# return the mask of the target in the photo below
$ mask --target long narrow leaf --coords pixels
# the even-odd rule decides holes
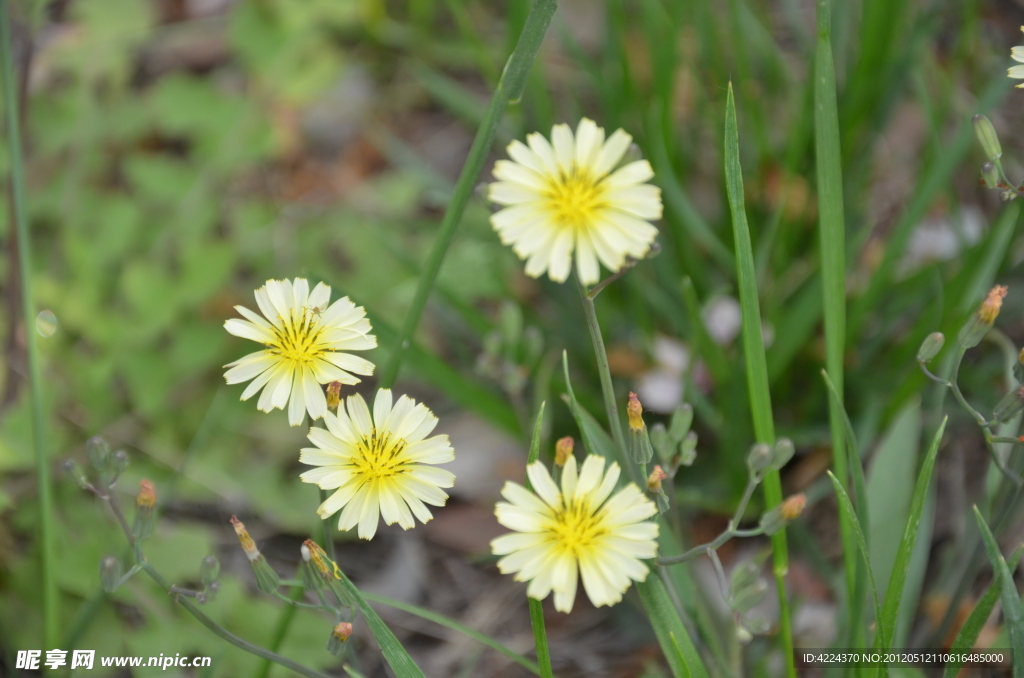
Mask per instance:
[[[534,635],[538,661],[537,672],[544,678],[552,678],[553,674],[550,659],[542,601],[528,597],[528,602],[531,624]],[[546,403],[542,401],[536,420],[527,461],[527,466],[536,462],[539,458],[545,408]],[[527,489],[533,489],[528,476],[525,481]]]
[[[730,82],[727,97],[724,155],[726,186],[732,219],[742,320],[742,335],[750,401],[755,432],[758,442],[774,445],[775,437],[763,336],[751,239],[745,211],[742,173],[739,154],[738,129],[732,85]],[[785,529],[771,536],[773,551],[773,568],[776,580],[780,609],[781,639],[789,677],[796,678],[789,607],[786,595],[785,574],[788,570],[788,555]],[[768,474],[764,480],[765,503],[768,508],[776,507],[782,500],[781,480],[777,470]]]
[[[672,604],[667,591],[656,571],[651,571],[644,582],[637,582],[636,588],[673,674],[676,678],[708,678],[708,673],[682,622]]]
[[[1005,623],[1010,636],[1013,669],[1012,674],[1014,678],[1024,678],[1024,614],[1014,580],[1006,562],[1000,552],[995,539],[977,507],[974,506],[975,517],[982,535],[986,551],[994,571],[994,575],[1000,586],[1002,607]]]
[[[921,517],[933,472],[938,450],[948,417],[945,417],[940,425],[932,441],[918,477],[911,503],[910,512],[887,587],[882,611],[884,622],[878,627],[885,630],[878,645],[883,651],[889,649],[893,640],[907,576],[918,533]]]

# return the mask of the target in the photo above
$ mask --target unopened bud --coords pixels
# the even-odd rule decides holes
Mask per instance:
[[[777,471],[781,470],[792,458],[795,452],[795,448],[793,442],[787,438],[780,438],[776,443],[772,451],[771,469]]]
[[[693,417],[693,407],[687,403],[682,403],[677,407],[672,416],[669,427],[668,434],[670,439],[676,444],[681,443],[691,428]]]
[[[761,565],[754,561],[745,561],[734,568],[731,574],[730,581],[730,590],[732,595],[750,586],[759,579],[761,570]]]
[[[206,587],[205,594],[208,601],[213,601],[216,597],[219,592],[220,588],[220,583],[217,581],[211,581]]]
[[[691,466],[697,457],[696,449],[698,442],[698,436],[696,432],[690,431],[684,439],[680,447],[680,459],[679,463],[683,466]]]
[[[933,359],[941,350],[943,347],[945,339],[943,333],[939,332],[935,332],[928,335],[921,344],[917,354],[917,361],[920,363],[926,363]]]
[[[328,652],[335,656],[340,656],[344,654],[347,648],[348,641],[353,631],[353,627],[351,623],[347,622],[340,622],[334,628],[328,640],[327,647]]]
[[[203,585],[207,586],[216,581],[219,575],[220,565],[218,558],[213,555],[208,555],[202,560],[200,568],[200,578]]]
[[[742,645],[747,645],[753,640],[753,636],[751,632],[741,624],[736,626],[736,637],[738,642]]]
[[[668,474],[664,471],[660,465],[655,465],[653,470],[647,478],[647,487],[649,492],[656,494],[663,492],[662,485],[662,481],[668,478]]]
[[[758,578],[750,584],[734,592],[730,597],[729,603],[731,608],[737,612],[742,613],[748,611],[760,603],[765,597],[768,591],[768,583],[763,579]]]
[[[965,348],[972,348],[977,345],[993,325],[1000,311],[1003,300],[1007,293],[1007,287],[997,285],[992,288],[978,310],[965,324],[958,335],[958,343]]]
[[[255,576],[258,588],[265,593],[272,594],[276,592],[280,586],[280,578],[259,551],[244,525],[236,516],[232,516],[230,520]]]
[[[133,531],[135,538],[141,540],[150,536],[152,532],[156,499],[156,492],[153,483],[144,478],[140,483],[139,490],[136,500],[136,510]]]
[[[72,479],[81,489],[90,489],[90,485],[86,476],[82,468],[73,459],[68,459],[63,463],[63,467],[65,474],[72,478]]]
[[[996,406],[994,410],[993,417],[996,421],[1003,422],[1007,422],[1023,410],[1024,410],[1024,386],[1022,386],[1006,394]]]
[[[988,161],[981,165],[981,176],[985,186],[988,188],[993,189],[998,187],[1000,182],[999,172],[994,162]]]
[[[670,465],[675,449],[678,444],[671,441],[667,430],[663,424],[659,422],[653,425],[649,430],[649,436],[653,447],[662,461],[666,466]]]
[[[766,535],[770,536],[777,533],[801,514],[806,504],[806,497],[802,494],[797,494],[786,499],[783,503],[764,514],[760,522],[760,526]]]
[[[974,116],[972,120],[976,135],[988,161],[994,161],[999,159],[1002,153],[1000,143],[994,127],[989,119],[984,115],[979,114]]]
[[[772,465],[773,455],[773,451],[772,447],[764,443],[757,443],[751,448],[747,458],[747,465],[752,474],[756,475],[767,469]]]
[[[354,603],[351,597],[345,590],[340,580],[342,575],[336,564],[328,558],[326,552],[315,542],[307,539],[303,544],[302,556],[304,560],[304,565],[309,567],[311,574],[315,571],[319,576],[321,580],[334,594],[340,604],[345,607],[351,607]],[[315,585],[311,581],[309,586],[315,587],[310,590],[316,590]]]
[[[574,439],[570,436],[566,436],[556,441],[555,452],[555,464],[559,467],[564,467],[573,454],[574,446]]]
[[[788,522],[793,521],[801,515],[806,505],[806,496],[801,493],[789,497],[782,503],[781,508],[782,517]]]
[[[629,401],[627,407],[628,420],[631,431],[639,431],[645,428],[642,416],[642,406],[635,392],[629,392]]]
[[[326,394],[327,405],[330,410],[337,410],[341,400],[341,390],[342,384],[337,381],[333,381],[328,384]]]
[[[100,567],[100,578],[103,590],[108,593],[112,593],[118,588],[123,572],[122,566],[119,560],[112,556],[107,556],[101,560]]]
[[[101,473],[107,471],[110,460],[110,446],[101,436],[94,436],[87,441],[86,446],[87,454],[90,461],[95,470]]]
[[[112,474],[111,484],[115,481],[127,467],[129,459],[127,453],[123,450],[117,450],[111,457],[110,463]]]

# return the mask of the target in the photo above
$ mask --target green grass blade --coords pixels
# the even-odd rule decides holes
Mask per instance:
[[[534,635],[538,662],[533,671],[544,678],[552,678],[553,674],[550,659],[542,601],[528,597],[528,602],[531,624]],[[527,461],[527,466],[536,462],[539,458],[545,408],[546,403],[542,402],[536,420]],[[526,488],[532,491],[532,485],[527,475],[525,482]]]
[[[333,571],[340,576],[340,582],[342,587],[351,599],[355,600],[386,661],[394,672],[397,678],[426,678],[419,668],[402,645],[379,616],[368,603],[366,598],[339,568],[334,567]]]
[[[1008,630],[1011,644],[1013,670],[1012,674],[1014,678],[1024,678],[1024,614],[1013,577],[993,535],[975,505],[973,509],[982,536],[987,554],[993,568],[995,580],[1000,583],[1002,607],[1005,624]]]
[[[503,644],[454,620],[426,609],[365,591],[362,596],[367,600],[400,610],[461,633],[496,651],[514,661],[532,673],[546,677],[551,676],[550,672],[545,674],[537,664],[526,657],[512,650]]]
[[[459,177],[437,234],[432,245],[412,303],[406,315],[387,362],[381,371],[379,385],[386,388],[393,384],[429,296],[450,243],[482,170],[501,119],[509,103],[517,101],[521,95],[534,59],[557,6],[556,0],[535,0],[514,50],[509,58]]]
[[[42,399],[43,382],[35,326],[36,322],[32,282],[33,273],[19,117],[19,106],[9,14],[10,10],[8,0],[0,0],[0,61],[2,61],[3,93],[10,168],[10,198],[17,236],[17,256],[24,328],[23,333],[26,346],[32,415],[32,427],[38,492],[43,610],[43,643],[45,647],[56,647],[59,632],[58,595],[54,571],[55,556],[53,530],[52,491],[49,462],[47,456],[46,429]]]
[[[737,267],[737,275],[742,315],[742,335],[749,393],[755,433],[758,442],[774,444],[775,437],[754,261],[750,234],[745,211],[742,173],[739,153],[738,128],[733,91],[730,82],[727,98],[724,153],[726,186],[732,218]],[[785,529],[772,536],[773,568],[777,585],[780,610],[781,639],[787,665],[787,676],[796,677],[793,651],[792,630],[784,576],[788,570],[788,555]],[[773,471],[764,480],[765,504],[769,510],[783,501],[779,471]]]
[[[628,472],[632,470],[633,466],[623,455],[618,453],[616,445],[594,417],[581,406],[577,400],[570,381],[567,358],[567,353],[563,350],[563,371],[566,387],[565,398],[579,430],[584,449],[587,454],[596,454],[612,461],[617,461],[626,467]]]
[[[645,581],[636,583],[636,587],[667,661],[675,678],[708,678],[707,670],[675,609],[672,604],[667,591],[656,571],[651,571]]]
[[[884,628],[887,635],[883,635],[879,645],[882,650],[888,649],[891,645],[896,628],[900,605],[918,533],[919,526],[939,447],[948,417],[945,417],[941,423],[933,438],[920,471],[912,498],[909,517],[906,524],[895,562],[887,587],[882,611],[884,622],[879,628]]]
[[[958,633],[950,649],[954,657],[961,651],[968,651],[973,648],[996,603],[1001,596],[1002,588],[1000,580],[996,578],[978,602]],[[943,674],[943,678],[956,678],[964,662],[955,660],[946,664]],[[1011,572],[1015,570],[1024,552],[1024,546],[1019,546],[1008,562],[1008,567]]]

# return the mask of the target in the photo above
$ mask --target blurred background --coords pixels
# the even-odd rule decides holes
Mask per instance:
[[[317,490],[298,481],[305,427],[288,428],[285,413],[262,414],[223,381],[223,366],[253,349],[221,327],[267,278],[308,277],[367,307],[381,346],[368,357],[382,366],[415,289],[417,276],[490,95],[530,7],[528,0],[61,0],[11,3],[23,110],[38,323],[23,327],[11,219],[0,230],[0,343],[0,674],[12,675],[16,650],[43,649],[37,512],[24,334],[39,331],[54,478],[62,649],[94,649],[101,655],[199,654],[214,657],[210,676],[259,675],[261,662],[222,643],[142,578],[107,596],[98,586],[98,562],[126,546],[105,505],[61,474],[60,463],[70,457],[85,465],[84,441],[99,434],[132,458],[116,489],[129,505],[143,477],[155,482],[162,515],[145,553],[175,584],[196,584],[202,557],[215,552],[224,564],[220,594],[205,611],[244,639],[270,645],[282,606],[258,593],[227,518],[238,514],[282,576],[291,577],[301,541],[318,533]],[[695,407],[699,457],[675,482],[687,544],[708,540],[721,530],[744,488],[751,429],[721,153],[726,83],[736,87],[741,147],[777,429],[796,443],[797,455],[783,473],[785,492],[807,491],[810,507],[790,531],[796,644],[823,648],[836,637],[841,554],[834,499],[823,473],[831,464],[822,333],[811,87],[815,3],[810,0],[738,0],[684,3],[667,0],[561,0],[523,96],[501,123],[492,162],[510,140],[588,115],[610,132],[623,126],[653,165],[666,206],[658,254],[603,292],[597,303],[621,397],[636,389],[653,425],[685,399]],[[995,488],[980,431],[918,371],[914,354],[928,332],[955,333],[995,282],[1010,288],[998,326],[1008,341],[984,343],[964,361],[961,387],[978,409],[988,412],[1008,388],[1006,372],[1024,338],[1023,249],[1017,207],[977,183],[982,156],[969,120],[986,111],[1001,134],[1008,175],[1024,176],[1023,100],[1004,73],[1024,19],[1024,4],[1011,0],[862,0],[833,7],[847,224],[849,312],[845,398],[867,465],[874,569],[883,589],[907,515],[920,449],[945,411],[951,414],[906,593],[913,603],[897,638],[936,647],[988,580],[987,567],[969,572],[963,554],[976,536],[968,510]],[[384,527],[373,543],[340,539],[339,560],[359,586],[444,613],[525,653],[533,650],[523,586],[497,574],[487,543],[499,533],[492,506],[503,481],[522,478],[527,436],[541,401],[548,401],[544,455],[562,435],[580,437],[564,404],[560,355],[567,350],[576,394],[591,412],[601,413],[597,377],[575,288],[523,276],[522,265],[489,229],[489,207],[478,192],[459,228],[396,387],[431,406],[456,448],[454,499],[429,524],[409,532]],[[582,595],[570,617],[547,610],[555,672],[561,676],[662,676],[659,649],[631,593],[624,605],[596,611]],[[529,676],[505,658],[441,627],[383,607],[382,614],[429,676]],[[713,652],[727,658],[746,651],[747,675],[769,675],[779,668],[770,633],[742,651],[705,565],[696,562],[690,611],[724,640]],[[341,670],[324,646],[332,624],[316,613],[297,612],[279,651],[311,667]],[[358,629],[350,661],[369,677],[388,675],[366,629]],[[721,550],[726,565],[762,555],[767,542],[748,540]],[[1001,533],[1006,546],[1024,537],[1016,518]],[[776,622],[771,602],[751,614]],[[759,492],[748,516],[761,513]],[[373,392],[373,377],[355,390]]]

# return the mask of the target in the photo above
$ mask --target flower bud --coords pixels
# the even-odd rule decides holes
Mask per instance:
[[[772,452],[771,469],[777,471],[781,470],[792,458],[795,452],[795,448],[793,442],[787,438],[781,438],[777,440]]]
[[[756,475],[768,469],[772,466],[773,456],[774,456],[772,447],[764,443],[758,443],[750,448],[747,459],[747,465],[750,472]]]
[[[649,493],[656,494],[663,492],[662,481],[670,477],[665,472],[660,465],[655,465],[653,470],[647,478],[647,486]]]
[[[942,332],[935,332],[930,334],[925,338],[920,347],[917,354],[917,361],[920,363],[926,363],[933,359],[943,348],[945,338]]]
[[[734,595],[738,592],[750,586],[759,579],[761,570],[761,565],[754,561],[745,561],[734,568],[731,574],[730,583],[730,595]]]
[[[94,436],[87,441],[86,446],[87,454],[90,461],[95,470],[101,473],[105,472],[108,468],[110,460],[110,446],[101,436]]]
[[[985,186],[988,188],[993,189],[998,187],[1000,183],[999,173],[995,163],[988,161],[981,165],[981,176]]]
[[[741,624],[736,625],[736,636],[737,642],[741,645],[747,645],[753,640],[753,636],[751,632]]]
[[[1024,409],[1024,386],[1011,391],[1003,397],[994,409],[993,418],[997,421],[1006,423]]]
[[[347,622],[340,622],[334,628],[328,640],[327,647],[328,652],[337,657],[343,655],[347,649],[349,639],[353,631],[353,627],[351,623]]]
[[[675,410],[670,421],[668,433],[670,439],[676,444],[681,443],[691,428],[693,417],[693,407],[687,403],[682,403]]]
[[[119,560],[112,556],[107,556],[101,560],[100,567],[100,578],[103,590],[108,593],[112,593],[118,588],[123,572],[122,566]]]
[[[642,418],[642,406],[635,392],[629,392],[629,401],[627,406],[627,410],[629,425],[631,431],[639,431],[646,428]]]
[[[86,476],[82,468],[72,459],[68,459],[63,464],[64,473],[69,476],[81,489],[90,489],[90,485]]]
[[[696,448],[698,441],[698,436],[696,432],[690,431],[684,439],[680,447],[680,459],[679,463],[683,466],[691,466],[697,457]]]
[[[311,564],[324,583],[334,594],[341,606],[348,607],[354,606],[354,602],[349,594],[345,590],[340,581],[341,577],[340,571],[336,564],[327,557],[326,553],[316,542],[307,539],[303,544],[302,556],[305,564]]]
[[[1000,311],[1003,300],[1007,293],[1007,287],[996,285],[990,291],[976,313],[965,323],[958,336],[958,343],[965,348],[973,348],[977,345],[993,325]]]
[[[989,119],[984,115],[979,114],[974,116],[972,120],[976,135],[986,157],[990,161],[998,160],[1001,156],[1002,152],[1000,143],[994,127]]]
[[[230,520],[255,576],[258,588],[265,593],[272,594],[276,592],[280,586],[280,580],[276,572],[270,566],[259,551],[244,525],[235,515]]]
[[[216,597],[219,592],[220,588],[220,583],[217,581],[211,581],[206,587],[204,593],[208,601],[213,601]]]
[[[657,422],[649,430],[649,436],[654,450],[658,453],[659,457],[666,466],[670,464],[676,447],[679,443],[671,443],[668,432],[663,423]]]
[[[111,484],[115,481],[127,467],[129,459],[127,453],[123,450],[118,450],[110,457],[110,464],[112,473]]]
[[[737,612],[742,613],[748,611],[760,603],[765,597],[768,591],[768,583],[764,580],[759,578],[748,585],[732,593],[729,602],[730,607]]]
[[[791,522],[801,515],[806,505],[806,496],[801,493],[789,497],[782,503],[781,508],[782,517],[788,522]]]
[[[143,540],[151,535],[154,519],[154,510],[156,502],[156,494],[154,485],[148,479],[143,479],[140,483],[139,491],[136,500],[136,509],[133,532],[137,540]]]
[[[556,441],[555,452],[555,463],[559,468],[564,467],[571,456],[572,458],[574,447],[574,439],[570,436],[566,436]]]
[[[801,514],[806,504],[806,497],[802,494],[798,494],[789,497],[782,503],[763,515],[760,522],[760,526],[766,535],[770,536],[777,533]]]
[[[324,579],[313,564],[311,560],[311,555],[309,547],[304,544],[300,547],[300,551],[302,558],[302,562],[300,568],[303,586],[307,591],[316,592],[323,590],[324,586]]]
[[[216,556],[212,555],[208,555],[202,560],[200,568],[200,578],[203,585],[208,587],[212,583],[216,581],[219,575],[220,567],[220,563]]]
[[[330,410],[337,410],[341,400],[341,390],[342,384],[337,381],[333,381],[328,384],[326,395],[327,405]]]

